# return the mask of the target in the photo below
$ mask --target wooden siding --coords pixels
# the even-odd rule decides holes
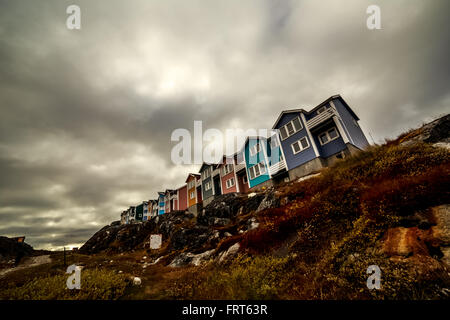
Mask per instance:
[[[177,200],[178,205],[178,207],[177,205],[178,210],[186,210],[188,206],[188,200],[187,189],[187,185],[185,185],[178,189],[178,202]]]

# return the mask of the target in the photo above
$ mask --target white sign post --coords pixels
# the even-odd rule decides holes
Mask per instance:
[[[150,236],[150,249],[159,249],[161,248],[162,240],[162,235],[160,234],[154,234]]]

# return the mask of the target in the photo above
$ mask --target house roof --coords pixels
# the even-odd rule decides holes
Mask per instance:
[[[190,177],[198,178],[201,176],[199,174],[189,173],[187,178],[186,179],[185,183],[186,182],[188,181]]]
[[[339,99],[352,115],[356,120],[359,120],[359,118],[342,97],[339,93],[330,97],[309,111],[304,110],[303,108],[286,110],[282,111],[272,127],[272,129],[276,129],[275,128],[281,119],[283,115],[291,113],[300,113],[298,112],[304,113],[309,115],[310,114],[314,112],[318,109],[332,100]]]
[[[214,164],[210,164],[203,162],[199,170],[200,174],[202,172],[204,167],[211,166],[215,165]]]

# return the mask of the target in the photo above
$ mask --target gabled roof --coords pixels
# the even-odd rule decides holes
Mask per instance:
[[[198,174],[190,173],[189,172],[188,176],[185,181],[186,182],[188,181],[190,177],[198,178],[202,177]]]
[[[211,166],[215,165],[214,164],[210,164],[203,162],[199,170],[200,174],[202,172],[204,167]]]
[[[338,99],[339,99],[352,115],[356,120],[359,120],[358,116],[354,113],[354,112],[342,97],[339,93],[330,97],[309,111],[305,111],[303,108],[286,110],[282,111],[273,126],[272,129],[276,129],[275,128],[281,119],[283,115],[291,113],[304,113],[309,115],[310,114],[314,112],[321,107],[326,104],[333,100]]]
[[[285,114],[294,113],[308,113],[303,109],[291,109],[287,110],[283,110],[280,114],[273,126],[272,129],[276,129],[275,128],[281,119]]]

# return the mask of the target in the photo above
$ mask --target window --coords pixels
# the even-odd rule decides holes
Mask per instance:
[[[258,143],[254,145],[250,150],[250,155],[253,156],[261,151],[260,143]]]
[[[244,176],[243,177],[243,182],[244,184],[248,184],[248,179],[246,175]]]
[[[229,188],[233,187],[235,184],[234,178],[231,178],[227,180],[226,183],[226,187]]]
[[[266,172],[266,168],[263,162],[261,162],[256,165],[250,168],[249,167],[249,171],[250,179],[254,179],[257,177],[258,177]]]
[[[259,163],[260,174],[264,174],[266,172],[266,168],[264,164],[265,163],[260,162],[262,163]]]
[[[207,191],[211,189],[211,185],[210,181],[209,181],[205,183],[205,191]]]
[[[319,140],[321,144],[322,145],[326,144],[331,141],[337,139],[339,136],[339,134],[335,127],[332,128],[324,132],[319,135]]]
[[[212,168],[208,167],[202,174],[203,174],[203,179],[205,179],[209,177],[210,177],[211,171],[210,169]]]
[[[190,199],[194,199],[195,195],[195,192],[191,191],[193,192],[190,192]]]
[[[331,139],[333,139],[337,138],[338,135],[336,130],[337,129],[333,128],[328,131],[328,135],[329,135]]]
[[[289,122],[286,126],[287,131],[289,136],[293,134],[295,131],[294,126],[292,122]]]
[[[195,185],[195,180],[193,180],[189,182],[188,185],[188,189],[192,189]]]
[[[328,107],[324,106],[322,107],[317,110],[317,114],[319,114],[327,110],[327,108]]]
[[[293,143],[292,144],[291,146],[294,154],[296,154],[300,152],[309,147],[309,142],[307,138],[305,137],[303,137],[297,141]]]
[[[279,146],[278,140],[276,136],[272,136],[271,141],[270,139],[270,143],[271,149],[273,149]]]
[[[296,132],[300,130],[301,130],[302,126],[301,125],[300,119],[301,118],[297,117],[296,118],[292,120],[292,125],[293,123]]]
[[[288,135],[285,127],[284,126],[279,129],[280,131],[281,139],[284,140],[288,137]]]
[[[232,172],[233,168],[233,165],[231,164],[226,164],[223,168],[223,175],[225,175],[231,172]]]
[[[280,127],[280,135],[282,140],[284,140],[291,136],[302,129],[303,128],[299,117],[297,117],[295,118],[282,127]]]

